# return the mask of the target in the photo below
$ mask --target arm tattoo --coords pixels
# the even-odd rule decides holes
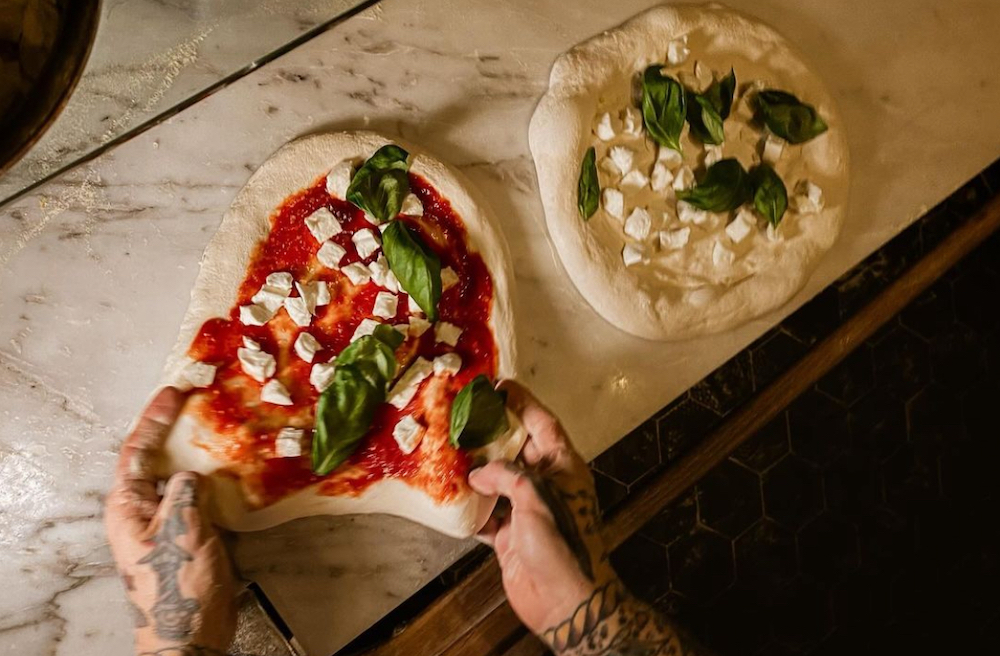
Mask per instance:
[[[194,482],[185,480],[168,517],[153,539],[154,548],[138,564],[149,564],[157,575],[158,587],[156,600],[152,608],[156,634],[165,639],[183,641],[191,637],[193,620],[200,609],[200,605],[197,600],[183,597],[179,587],[179,572],[185,563],[193,559],[190,553],[176,543],[176,538],[187,533],[187,526],[183,516],[183,511],[194,506]],[[187,652],[164,652],[165,656],[187,656]],[[189,652],[198,655],[206,652]]]
[[[576,609],[570,618],[544,632],[541,637],[558,656],[683,656],[703,653],[685,640],[677,631],[652,609],[630,597],[616,581],[600,588]]]
[[[577,496],[572,493],[566,493],[561,490],[549,480],[532,472],[523,472],[532,483],[538,495],[553,515],[557,529],[567,544],[587,579],[593,582],[595,578],[591,554],[585,541],[580,527],[569,504]],[[584,509],[591,507],[583,497]],[[596,498],[592,503],[596,509]],[[589,531],[589,524],[584,528]],[[585,497],[586,491],[580,493]]]
[[[168,647],[153,651],[140,652],[137,656],[226,656],[225,652],[220,651],[212,648],[195,645],[190,646],[176,647]]]

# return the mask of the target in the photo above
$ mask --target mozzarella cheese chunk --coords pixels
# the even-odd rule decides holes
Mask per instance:
[[[242,336],[242,340],[245,348],[256,351],[260,351],[261,347],[259,343],[252,339],[246,336]]]
[[[796,184],[795,191],[792,202],[797,212],[802,214],[817,213],[823,209],[825,205],[822,189],[808,180],[801,180]]]
[[[362,320],[352,336],[351,341],[352,343],[363,336],[368,336],[373,334],[376,327],[382,323],[371,319]]]
[[[322,265],[327,268],[334,269],[338,268],[346,252],[344,248],[338,244],[332,241],[325,241],[317,253],[317,258]]]
[[[299,297],[289,297],[284,300],[284,306],[288,315],[297,326],[306,327],[310,325],[312,316],[305,298]]]
[[[716,241],[713,248],[712,259],[713,257],[713,264],[718,267],[723,266],[731,266],[735,261],[735,253],[723,245],[721,241]]]
[[[309,382],[317,391],[321,393],[327,389],[333,380],[336,369],[334,362],[320,363],[314,364],[310,371]]]
[[[694,67],[694,76],[697,82],[698,86],[697,90],[700,92],[707,88],[713,82],[713,75],[711,69],[701,61],[696,61]]]
[[[329,303],[330,299],[329,289],[325,282],[318,281],[307,283],[296,283],[295,285],[300,297],[304,300],[306,309],[311,315],[315,314],[316,307],[320,307]]]
[[[607,157],[602,158],[599,164],[599,168],[610,176],[620,176],[620,172],[612,159],[606,156]]]
[[[413,193],[409,193],[404,199],[400,213],[409,216],[422,216],[424,212],[423,204],[417,196]],[[380,231],[385,230],[380,225]],[[388,221],[384,226],[388,227]]]
[[[262,387],[260,398],[264,402],[276,405],[289,406],[293,404],[290,394],[286,387],[278,379],[271,379]]]
[[[690,305],[697,307],[703,307],[716,298],[716,293],[714,289],[710,287],[702,287],[691,290],[686,296],[685,299]]]
[[[690,54],[690,50],[687,46],[687,38],[686,36],[679,39],[675,39],[669,42],[667,48],[667,62],[672,66],[678,66],[686,61]]]
[[[643,119],[637,108],[629,106],[622,111],[622,118],[623,132],[633,136],[638,136],[642,133]]]
[[[379,292],[376,296],[372,312],[373,315],[382,318],[389,319],[395,317],[397,311],[398,301],[396,295],[388,292]]]
[[[240,320],[244,325],[253,326],[263,326],[273,317],[274,313],[264,306],[256,304],[246,305],[240,307]]]
[[[462,364],[461,357],[456,353],[447,353],[435,358],[433,362],[433,370],[435,374],[441,374],[449,376],[454,376],[460,371]]]
[[[677,229],[660,231],[659,237],[661,248],[668,250],[676,250],[684,247],[689,242],[691,230],[690,226]]]
[[[290,293],[293,285],[293,278],[291,273],[285,272],[273,272],[266,277],[265,282],[265,286],[272,288],[277,291],[286,295]]]
[[[281,307],[285,298],[289,295],[292,287],[292,275],[286,272],[275,272],[267,276],[265,283],[260,289],[252,298],[253,303],[265,307],[272,315],[278,311]]]
[[[666,146],[661,146],[658,148],[657,161],[663,163],[671,170],[675,170],[681,167],[683,163],[683,156],[677,151]]]
[[[665,191],[670,185],[674,178],[673,174],[664,162],[657,161],[653,168],[651,179],[651,186],[654,191],[659,192]]]
[[[262,383],[274,375],[276,368],[276,362],[273,356],[263,351],[246,348],[239,348],[237,351],[237,356],[242,368],[243,372],[255,380]]]
[[[640,189],[644,187],[649,183],[649,179],[645,174],[638,170],[633,170],[624,176],[621,182],[621,187],[629,187],[633,189]]]
[[[366,259],[380,249],[381,245],[380,239],[376,236],[375,232],[370,229],[365,228],[356,232],[352,236],[352,240],[361,259]]]
[[[624,195],[618,189],[610,188],[605,188],[602,194],[604,208],[607,213],[613,217],[620,219],[624,218]]]
[[[387,402],[398,409],[403,409],[414,397],[420,385],[432,372],[432,363],[422,357],[417,357],[388,393]]]
[[[346,199],[347,191],[354,173],[354,166],[351,161],[345,160],[333,167],[326,177],[326,190],[330,195],[340,199]]]
[[[626,244],[623,249],[622,254],[623,261],[626,267],[632,266],[646,261],[646,253],[641,247],[630,244]]]
[[[379,257],[367,265],[371,275],[371,280],[377,285],[386,289],[391,292],[397,292],[399,288],[398,280],[392,272],[384,255],[379,255]]]
[[[340,223],[328,208],[320,208],[307,217],[305,220],[306,225],[310,232],[319,243],[323,243],[342,231],[342,227]]]
[[[316,338],[307,332],[303,332],[299,334],[293,346],[295,351],[301,359],[308,363],[312,362],[317,352],[323,348]]]
[[[677,213],[679,219],[681,223],[688,224],[703,225],[709,220],[708,212],[698,208],[685,201],[678,201],[676,205]]]
[[[357,262],[341,267],[340,271],[350,280],[353,285],[361,285],[368,282],[371,277],[371,272],[369,268],[363,264]]]
[[[417,447],[421,441],[425,432],[425,428],[410,415],[406,415],[400,419],[393,430],[393,436],[403,454],[411,454]]]
[[[704,164],[705,168],[712,166],[723,158],[723,148],[719,145],[709,145],[705,147]]]
[[[632,150],[625,146],[614,146],[609,151],[609,158],[615,166],[618,172],[623,176],[633,169],[634,161],[634,154]]]
[[[280,430],[275,439],[275,455],[279,458],[288,458],[301,457],[305,450],[305,431],[301,429],[289,427],[285,427]]]
[[[739,244],[751,234],[756,227],[756,221],[751,211],[745,208],[741,208],[734,220],[727,226],[725,230],[730,239],[735,243]]]
[[[188,383],[194,387],[207,387],[213,383],[216,373],[217,367],[202,362],[194,361],[190,361],[184,368],[182,372],[182,376]]]
[[[421,317],[411,316],[408,323],[409,329],[409,333],[411,336],[418,337],[422,336],[432,325],[429,321]]]
[[[679,191],[688,189],[694,185],[695,180],[693,172],[689,166],[683,166],[676,172],[672,185],[675,191]]]
[[[624,226],[624,230],[627,235],[639,241],[645,240],[649,235],[652,225],[652,220],[648,211],[643,208],[635,208],[626,220]]]
[[[597,137],[604,141],[611,141],[616,135],[615,127],[614,127],[610,113],[605,112],[598,121],[594,130]]]
[[[768,223],[766,230],[766,235],[769,241],[774,242],[779,242],[783,240],[783,236],[780,230],[780,225],[777,227],[770,223]]]
[[[443,292],[458,284],[459,278],[456,272],[450,267],[446,267],[441,270],[442,290]]]
[[[768,134],[763,144],[761,157],[763,162],[773,165],[777,163],[783,152],[785,143],[783,139],[772,134]]]
[[[448,322],[441,321],[434,326],[436,342],[440,342],[452,346],[456,345],[463,331],[461,328]]]

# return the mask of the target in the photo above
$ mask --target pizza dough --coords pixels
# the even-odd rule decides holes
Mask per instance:
[[[675,340],[732,329],[785,303],[803,286],[822,255],[835,242],[846,210],[848,150],[832,98],[783,37],[767,26],[717,4],[656,7],[558,57],[551,72],[550,87],[532,117],[529,136],[549,231],[571,280],[596,311],[612,324],[634,335],[657,340]],[[716,215],[703,225],[692,226],[683,247],[637,244],[624,222],[633,207],[648,207],[656,222],[663,211],[661,229],[682,226],[675,220],[669,225],[673,190],[655,195],[648,186],[633,192],[614,172],[613,162],[599,167],[601,185],[624,189],[625,206],[618,219],[603,207],[586,222],[577,210],[577,185],[583,156],[590,146],[597,147],[597,161],[612,159],[610,149],[620,144],[632,151],[639,184],[648,176],[661,153],[645,132],[630,135],[625,108],[634,105],[633,80],[652,63],[664,63],[665,72],[700,92],[716,76],[735,70],[738,92],[725,128],[726,138],[721,151],[705,147],[690,137],[687,125],[682,136],[683,166],[697,171],[718,157],[736,157],[746,169],[761,161],[764,134],[760,127],[749,125],[752,112],[743,91],[766,86],[790,92],[816,108],[829,125],[828,131],[802,145],[786,144],[774,167],[786,183],[791,203],[796,186],[808,182],[822,190],[826,207],[815,213],[789,211],[770,237],[763,223],[738,245],[725,232],[727,216]],[[606,112],[619,124],[613,139],[606,141],[607,127],[598,125]],[[626,259],[641,260],[629,267],[623,263],[623,248]],[[672,58],[684,61],[668,64],[668,47]]]
[[[188,349],[205,320],[229,315],[256,244],[268,236],[270,214],[290,195],[312,184],[339,163],[348,160],[362,162],[390,141],[371,132],[313,135],[289,143],[268,159],[240,191],[206,250],[176,344],[166,364],[162,383],[184,389],[191,387],[184,369],[189,366]],[[221,466],[206,450],[195,445],[200,431],[208,429],[187,412],[183,414],[166,442],[159,470],[162,475],[188,470],[210,475],[214,516],[223,527],[240,531],[259,530],[300,517],[323,514],[389,513],[416,521],[448,535],[464,538],[475,533],[487,520],[497,500],[469,492],[443,505],[422,491],[389,477],[373,483],[357,496],[325,496],[317,493],[317,486],[309,487],[270,505],[256,509],[247,503],[236,480],[226,476],[211,476]],[[497,348],[497,378],[513,378],[517,370],[511,303],[509,258],[505,242],[459,175],[429,155],[398,140],[394,141],[412,154],[411,171],[427,180],[450,204],[463,221],[471,248],[479,253],[491,273],[494,294],[490,323]],[[512,430],[476,455],[491,459],[512,459],[519,452],[526,434],[512,419]]]

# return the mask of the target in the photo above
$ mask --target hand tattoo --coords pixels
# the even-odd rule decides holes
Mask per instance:
[[[226,656],[225,652],[220,651],[212,648],[194,645],[179,647],[169,647],[153,651],[140,652],[137,656]]]
[[[155,632],[162,638],[180,641],[188,639],[192,633],[192,623],[201,606],[197,600],[183,597],[180,591],[178,577],[184,563],[193,559],[190,553],[176,543],[175,539],[187,532],[187,526],[183,516],[183,510],[194,507],[195,482],[184,481],[170,514],[153,539],[154,549],[137,563],[150,564],[157,575],[158,586],[157,597],[152,609],[152,614],[155,620]],[[166,651],[164,656],[175,656]],[[197,655],[203,652],[190,652]]]
[[[576,609],[570,618],[544,632],[541,637],[558,656],[683,656],[701,653],[651,608],[629,596],[618,582],[611,582],[600,588]]]

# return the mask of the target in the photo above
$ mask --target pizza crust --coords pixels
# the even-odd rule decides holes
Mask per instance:
[[[465,226],[471,249],[481,254],[493,280],[493,304],[490,321],[497,349],[497,374],[500,379],[515,378],[517,361],[511,302],[509,256],[507,246],[482,204],[472,197],[469,185],[459,174],[431,156],[399,140],[390,140],[369,131],[308,136],[286,144],[260,166],[234,200],[205,252],[179,336],[165,366],[161,384],[190,389],[183,370],[189,364],[188,349],[204,322],[214,317],[227,317],[234,304],[255,246],[268,235],[270,216],[290,195],[309,186],[340,161],[353,160],[361,164],[381,146],[394,142],[412,154],[411,171],[425,178],[450,203]],[[249,507],[234,479],[213,475],[221,465],[197,445],[200,432],[210,430],[189,414],[183,413],[166,442],[158,470],[164,476],[180,471],[195,471],[209,477],[213,488],[212,513],[219,524],[234,531],[260,530],[304,516],[380,513],[398,515],[454,537],[469,537],[487,521],[497,500],[469,493],[448,504],[439,504],[424,492],[391,478],[373,483],[356,497],[319,496],[313,486],[259,510]],[[492,459],[514,459],[527,435],[512,416],[512,430],[476,455]]]
[[[803,286],[819,260],[837,239],[847,205],[848,179],[848,149],[833,100],[818,77],[812,74],[784,38],[771,28],[720,5],[657,6],[559,56],[552,69],[549,90],[541,100],[531,121],[529,136],[550,236],[573,283],[598,313],[615,326],[640,337],[659,340],[681,339],[729,330],[786,303]],[[687,35],[689,39],[690,63],[699,60],[715,71],[727,71],[734,64],[740,85],[759,78],[778,88],[789,90],[816,107],[830,125],[829,131],[798,148],[797,175],[786,182],[791,196],[796,179],[810,178],[823,189],[827,205],[817,215],[786,217],[782,225],[785,239],[773,243],[764,238],[724,276],[717,275],[704,252],[686,259],[674,256],[672,268],[654,260],[652,266],[624,267],[621,254],[625,241],[619,224],[613,225],[603,210],[584,223],[577,210],[577,183],[583,154],[597,140],[591,133],[596,113],[630,104],[631,80],[650,64],[664,61],[668,42]],[[727,142],[733,116],[727,122]]]

